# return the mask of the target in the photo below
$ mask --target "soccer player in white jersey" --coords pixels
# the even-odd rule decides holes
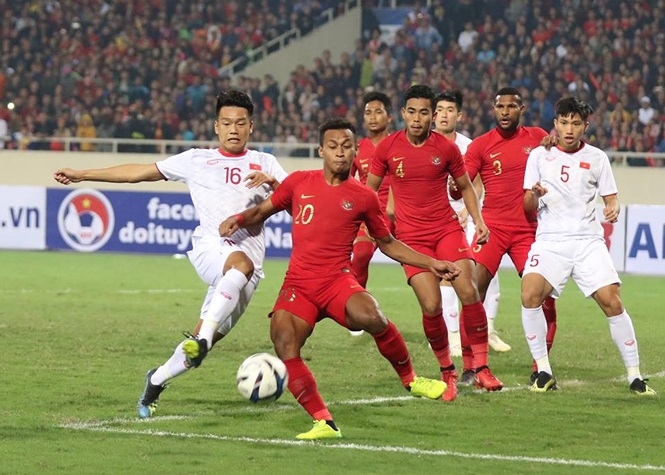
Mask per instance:
[[[530,390],[536,392],[544,392],[557,388],[549,360],[546,345],[546,322],[541,304],[547,296],[559,297],[570,276],[586,297],[592,297],[607,317],[611,336],[621,355],[626,368],[631,392],[640,395],[653,396],[656,392],[648,386],[640,373],[637,341],[631,319],[621,301],[619,287],[621,283],[603,238],[602,227],[595,213],[596,200],[600,194],[604,204],[604,219],[612,223],[617,221],[620,211],[616,186],[608,156],[603,151],[584,142],[582,138],[589,125],[588,118],[593,112],[590,106],[575,97],[562,99],[557,103],[554,124],[559,138],[557,146],[548,150],[542,146],[533,150],[528,158],[524,180],[524,207],[527,212],[537,211],[538,223],[536,238],[530,249],[522,280],[522,321],[528,345],[538,368],[538,375]]]
[[[456,131],[458,121],[461,119],[463,99],[463,93],[458,90],[441,92],[436,98],[436,117],[434,122],[436,131],[454,142],[458,147],[463,156],[472,140],[468,137]],[[451,284],[442,280],[441,285],[444,318],[448,329],[450,346],[452,356],[463,356],[460,334],[458,299]],[[497,314],[499,298],[499,282],[497,273],[491,281],[483,304],[487,315],[489,344],[492,349],[499,352],[505,352],[511,349],[509,345],[502,341],[495,329],[494,322]],[[475,226],[466,209],[462,199],[456,200],[449,195],[450,203],[453,209],[458,215],[460,222],[465,229],[467,239],[470,244],[474,241],[475,231]],[[469,351],[464,364],[464,371],[458,384],[469,385],[473,383],[474,373],[472,365],[472,356]],[[477,179],[473,182],[478,196],[482,197],[483,191],[481,179]]]
[[[254,204],[263,201],[287,175],[274,156],[246,148],[253,126],[253,103],[246,93],[234,89],[217,95],[214,129],[221,145],[218,149],[195,148],[151,164],[127,164],[101,169],[78,170],[63,168],[56,171],[53,177],[60,183],[67,184],[88,181],[119,183],[133,183],[166,180],[183,182],[187,184],[200,221],[192,236],[193,249],[187,255],[199,276],[209,287],[200,311],[200,317],[192,334],[178,345],[170,358],[162,365],[147,372],[144,390],[138,401],[138,414],[141,419],[153,416],[157,401],[167,381],[201,364],[211,347],[231,330],[245,310],[263,274],[262,263],[265,254],[264,231],[262,225],[239,230],[229,238],[220,238],[218,225],[228,217],[239,213]]]

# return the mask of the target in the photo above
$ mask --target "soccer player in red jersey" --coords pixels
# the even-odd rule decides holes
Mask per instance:
[[[486,314],[476,286],[471,250],[457,216],[449,204],[447,181],[451,175],[461,191],[467,209],[476,224],[478,244],[487,241],[488,231],[479,210],[478,198],[466,171],[463,159],[458,147],[450,140],[431,130],[435,107],[435,94],[429,86],[415,85],[407,89],[402,115],[407,127],[382,140],[376,148],[367,182],[370,188],[378,189],[384,176],[389,175],[394,200],[397,238],[424,254],[455,262],[461,269],[461,275],[453,281],[453,286],[462,304],[461,327],[471,345],[476,369],[476,384],[490,391],[499,390],[504,386],[491,372],[488,366],[488,339]],[[443,400],[453,401],[457,394],[457,373],[451,357],[447,329],[442,313],[442,302],[438,279],[432,274],[405,264],[404,269],[409,283],[413,289],[421,307],[424,332],[440,365],[443,380],[449,385]]]
[[[294,172],[286,178],[271,197],[256,206],[225,220],[220,226],[220,235],[231,237],[239,228],[258,225],[280,210],[289,209],[293,216],[293,250],[283,285],[271,314],[271,337],[277,354],[284,362],[289,374],[288,389],[315,421],[312,430],[298,435],[297,439],[310,440],[342,437],[319,393],[313,374],[301,358],[300,351],[319,320],[327,316],[346,328],[361,329],[372,335],[380,352],[392,365],[404,385],[412,395],[440,399],[446,388],[445,382],[416,376],[404,340],[395,326],[386,319],[375,300],[359,283],[351,268],[350,257],[354,240],[362,222],[366,224],[370,234],[385,254],[402,263],[427,269],[440,278],[455,279],[461,270],[452,263],[438,260],[415,251],[393,237],[384,221],[376,193],[350,176],[351,163],[356,154],[355,127],[341,117],[326,120],[319,128],[319,153],[323,160],[323,170]]]
[[[364,105],[364,126],[369,136],[358,141],[358,151],[351,168],[351,176],[357,176],[361,183],[366,184],[371,160],[376,146],[381,140],[389,134],[388,127],[392,120],[392,104],[390,98],[384,93],[376,91],[365,94],[363,99]],[[369,235],[365,226],[362,226],[354,243],[353,250],[352,269],[355,273],[360,284],[364,287],[367,285],[369,264],[376,249],[376,243]],[[393,222],[385,212],[389,195],[389,180],[384,180],[377,193],[387,223],[390,229],[394,231]]]
[[[522,207],[524,192],[522,188],[527,159],[530,152],[542,143],[547,134],[542,128],[519,125],[525,108],[519,90],[506,86],[497,92],[494,104],[497,127],[473,140],[465,154],[466,167],[471,181],[479,174],[485,189],[485,194],[482,212],[492,236],[491,240],[473,247],[480,298],[484,298],[489,284],[499,267],[503,255],[508,253],[520,277],[523,272],[529,250],[535,239],[537,223],[534,215],[527,215]],[[556,330],[556,311],[553,298],[549,298],[542,304],[548,325],[547,338],[547,349],[551,348]],[[535,366],[531,376],[532,381],[538,375]]]

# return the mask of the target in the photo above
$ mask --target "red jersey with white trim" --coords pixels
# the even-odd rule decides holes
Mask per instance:
[[[356,176],[356,172],[361,183],[366,184],[372,158],[376,147],[370,138],[363,138],[358,143],[358,152],[353,162],[351,169],[351,176]],[[386,177],[377,191],[379,201],[381,205],[381,209],[385,211],[387,204],[389,194],[390,180]]]
[[[428,241],[435,235],[440,235],[442,228],[449,226],[460,226],[457,216],[450,205],[448,197],[448,176],[459,177],[466,173],[464,161],[458,147],[454,143],[438,133],[431,133],[422,145],[416,147],[407,139],[405,130],[400,130],[383,139],[376,148],[369,171],[376,176],[389,176],[395,201],[396,233],[401,241]]]
[[[476,175],[480,174],[485,191],[482,213],[486,225],[508,228],[536,228],[535,216],[526,216],[523,205],[523,189],[524,175],[528,156],[531,151],[539,146],[542,140],[548,133],[538,127],[519,126],[513,135],[507,136],[497,127],[473,140],[468,147],[464,157],[467,170],[472,181]]]
[[[277,209],[290,209],[293,217],[292,228],[292,251],[286,277],[297,279],[319,279],[340,273],[346,269],[350,272],[353,243],[358,233],[361,223],[365,222],[371,235],[376,238],[386,237],[390,232],[384,221],[382,212],[375,192],[352,177],[337,186],[331,186],[325,181],[322,169],[313,171],[298,171],[291,174],[282,182],[270,197],[272,203]]]

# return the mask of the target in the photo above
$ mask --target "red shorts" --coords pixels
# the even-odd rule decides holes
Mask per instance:
[[[482,265],[487,268],[491,275],[495,275],[498,270],[502,258],[505,254],[509,255],[519,275],[522,275],[531,245],[535,240],[535,229],[516,229],[493,227],[488,226],[490,230],[490,238],[486,244],[473,246],[473,255],[477,263]]]
[[[449,229],[438,238],[427,243],[423,242],[415,242],[411,243],[404,241],[413,249],[423,254],[442,260],[447,260],[453,262],[463,259],[473,259],[473,255],[466,238],[465,233],[461,226],[457,226]],[[408,281],[415,275],[424,272],[428,272],[430,270],[403,264],[404,271]]]
[[[346,327],[346,303],[353,294],[366,291],[359,283],[351,271],[338,274],[332,277],[313,280],[299,280],[286,278],[270,315],[278,310],[284,310],[305,321],[313,328],[317,321],[327,317],[332,319],[339,324]]]

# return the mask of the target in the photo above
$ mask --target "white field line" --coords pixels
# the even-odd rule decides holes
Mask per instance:
[[[224,436],[210,433],[203,434],[157,430],[150,429],[144,430],[119,428],[115,427],[94,426],[73,423],[60,426],[67,429],[135,435],[147,435],[159,437],[171,437],[187,439],[203,439],[220,441],[283,446],[297,446],[314,447],[322,449],[353,450],[371,452],[399,453],[420,456],[457,457],[457,458],[511,462],[568,466],[597,467],[608,469],[643,471],[665,471],[665,466],[615,463],[599,461],[555,458],[504,455],[477,453],[467,453],[440,449],[430,450],[404,446],[376,446],[364,444],[342,443],[322,443],[285,439]]]

